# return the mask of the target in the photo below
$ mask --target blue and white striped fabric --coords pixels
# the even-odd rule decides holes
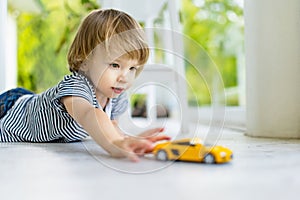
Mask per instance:
[[[85,76],[78,73],[73,73],[72,75],[68,75],[56,86],[40,94],[26,95],[20,97],[14,105],[0,121],[0,142],[69,142],[81,140],[89,135],[67,112],[64,106],[60,101],[61,98],[65,96],[79,96],[89,101],[95,108],[102,109],[98,102],[92,85]],[[110,119],[114,119],[128,108],[128,101],[126,93],[124,93],[117,97],[118,98],[111,99],[106,107],[105,111]]]

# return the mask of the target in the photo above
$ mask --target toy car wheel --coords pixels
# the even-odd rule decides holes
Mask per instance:
[[[163,161],[167,161],[168,160],[168,156],[166,152],[167,151],[161,150],[159,150],[156,155],[156,158],[159,160]]]
[[[215,159],[213,155],[209,153],[204,157],[204,162],[208,164],[212,164],[215,163]]]

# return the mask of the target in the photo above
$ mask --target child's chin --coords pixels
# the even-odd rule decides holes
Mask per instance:
[[[120,93],[116,94],[118,93],[114,93],[112,94],[111,94],[110,98],[116,98],[122,94]]]

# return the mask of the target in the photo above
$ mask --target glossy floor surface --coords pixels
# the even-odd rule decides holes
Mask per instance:
[[[0,198],[4,200],[45,200],[50,199],[61,200],[94,200],[98,199],[107,200],[114,199],[127,200],[150,200],[159,199],[170,200],[206,199],[213,200],[260,200],[298,199],[300,194],[300,140],[287,140],[265,139],[246,137],[241,131],[227,130],[222,130],[222,134],[218,138],[217,143],[231,148],[234,153],[234,160],[230,163],[218,165],[209,165],[198,163],[174,162],[165,162],[157,161],[151,156],[143,158],[137,163],[133,163],[125,159],[112,159],[90,139],[83,142],[66,144],[34,144],[20,143],[8,144],[0,143]]]

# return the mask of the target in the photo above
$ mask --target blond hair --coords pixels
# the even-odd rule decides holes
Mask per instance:
[[[147,62],[149,55],[149,49],[145,39],[144,32],[138,22],[124,12],[112,9],[99,9],[91,12],[82,22],[70,47],[67,58],[68,59],[69,69],[72,72],[81,70],[79,69],[84,60],[92,53],[96,46],[100,44],[104,46],[108,54],[114,50],[126,55],[130,59],[137,60],[139,66],[137,74],[143,69],[143,65]]]

